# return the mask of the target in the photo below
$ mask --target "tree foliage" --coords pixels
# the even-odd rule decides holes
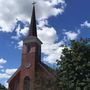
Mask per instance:
[[[1,84],[0,85],[0,90],[7,90],[5,86]]]
[[[77,41],[73,40],[72,42],[71,40],[71,46],[69,47],[65,47],[63,50],[61,58],[60,59],[62,60],[58,60],[57,63],[58,66],[57,71],[57,86],[58,88],[63,87],[64,89],[65,90],[84,90],[84,88],[86,88],[85,90],[90,90],[90,86],[89,88],[90,84],[90,46],[89,42],[88,42],[85,40]]]

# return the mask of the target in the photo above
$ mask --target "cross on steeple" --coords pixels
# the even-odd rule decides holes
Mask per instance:
[[[37,3],[33,1],[33,3],[31,4],[35,5]]]

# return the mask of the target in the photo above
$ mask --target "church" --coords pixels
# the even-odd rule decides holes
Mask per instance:
[[[56,90],[54,86],[55,78],[55,71],[48,66],[42,62],[41,57],[41,45],[43,44],[39,39],[37,35],[36,19],[35,12],[35,5],[33,5],[32,15],[31,19],[31,23],[30,25],[28,34],[26,38],[24,39],[23,40],[22,55],[21,60],[22,58],[22,61],[20,67],[18,69],[11,77],[8,81],[8,90]]]

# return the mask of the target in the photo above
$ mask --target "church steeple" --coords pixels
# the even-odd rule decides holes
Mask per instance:
[[[33,8],[32,12],[31,23],[29,29],[29,36],[33,36],[37,37],[37,36],[36,23],[36,22],[35,9],[35,3],[33,3]]]

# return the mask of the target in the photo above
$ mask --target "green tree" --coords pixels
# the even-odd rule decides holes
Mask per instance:
[[[1,84],[0,85],[0,90],[7,90],[5,86]]]
[[[65,89],[63,90],[78,90],[79,87],[81,89],[79,90],[84,90],[85,86],[86,88],[86,90],[90,90],[90,86],[89,88],[90,84],[90,46],[89,42],[88,42],[85,40],[77,41],[73,40],[72,42],[71,40],[71,44],[70,47],[65,47],[63,50],[62,54],[60,58],[62,60],[58,60],[57,63],[58,66],[57,71],[57,87],[60,88],[61,86]]]

